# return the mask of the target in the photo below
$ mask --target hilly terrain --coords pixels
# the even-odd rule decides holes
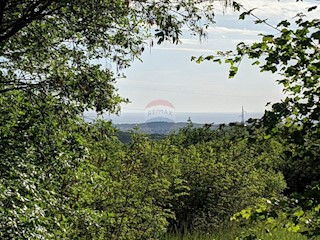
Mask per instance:
[[[150,135],[154,134],[167,135],[173,132],[175,132],[179,131],[179,129],[186,127],[188,123],[186,122],[179,122],[175,123],[171,122],[148,122],[150,123],[129,124],[114,124],[115,128],[122,132],[129,132],[134,130],[135,131],[146,134]],[[204,124],[192,123],[193,127],[198,128],[203,127],[204,125],[208,126],[208,124]],[[217,125],[210,125],[210,129],[215,129],[219,126]]]

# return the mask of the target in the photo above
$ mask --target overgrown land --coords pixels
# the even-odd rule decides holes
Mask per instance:
[[[234,76],[243,57],[247,57],[262,70],[280,74],[278,82],[286,93],[286,99],[272,105],[262,118],[244,124],[223,125],[213,130],[206,126],[196,129],[190,121],[186,127],[162,139],[151,140],[145,135],[133,133],[129,142],[123,143],[117,138],[118,134],[110,122],[98,121],[91,123],[84,122],[81,117],[84,110],[93,109],[100,113],[106,112],[117,113],[120,109],[120,103],[129,101],[119,96],[114,84],[119,74],[100,66],[99,61],[107,59],[115,63],[120,71],[141,55],[146,45],[160,44],[166,41],[177,43],[184,27],[188,26],[193,33],[203,36],[208,25],[214,22],[213,1],[182,1],[70,0],[0,0],[0,239],[240,239],[316,239],[320,234],[320,107],[319,103],[320,87],[320,19],[310,19],[301,14],[290,20],[284,20],[274,27],[277,35],[262,35],[261,41],[248,45],[239,42],[236,51],[192,58],[198,63],[209,61],[230,64],[230,77]],[[226,7],[240,12],[240,20],[253,13],[235,2],[225,1]],[[264,20],[257,18],[256,24],[269,24]],[[316,6],[306,11],[314,11]]]

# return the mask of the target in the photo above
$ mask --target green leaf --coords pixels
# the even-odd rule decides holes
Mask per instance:
[[[236,75],[238,71],[238,67],[232,66],[231,65],[229,72],[229,78],[232,78]]]
[[[198,57],[198,59],[196,61],[196,63],[200,64],[200,63],[204,61],[204,60],[203,56],[202,56]]]
[[[268,135],[264,136],[264,139],[267,140],[271,138],[271,135]]]
[[[233,65],[234,63],[233,59],[227,59],[226,58],[225,63],[229,63],[229,64]]]
[[[222,60],[220,59],[214,59],[213,62],[219,62],[217,63],[222,64]]]
[[[246,15],[249,15],[245,12],[241,13],[239,16],[239,20],[244,20]]]
[[[287,27],[291,25],[289,21],[285,20],[281,21],[278,25],[277,23],[277,27],[278,27],[282,26]]]
[[[309,8],[308,9],[307,11],[309,12],[315,10],[317,7],[317,5]]]
[[[251,216],[251,209],[245,209],[240,211],[241,216],[245,219],[249,219]]]
[[[293,215],[299,218],[300,218],[304,215],[304,211],[302,209],[298,209],[300,210],[294,212]]]
[[[239,15],[239,20],[244,20],[246,16],[251,14],[252,11],[256,9],[257,8],[254,8],[250,10],[242,13]]]
[[[262,41],[263,39],[263,43],[264,42],[270,43],[274,41],[273,37],[274,39],[274,36],[272,35],[264,35]]]

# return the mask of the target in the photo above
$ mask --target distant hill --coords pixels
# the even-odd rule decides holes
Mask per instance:
[[[184,122],[173,123],[169,122],[148,122],[150,123],[130,124],[114,124],[115,128],[118,129],[123,132],[127,132],[131,131],[135,129],[139,132],[144,133],[149,135],[154,134],[167,135],[173,132],[177,132],[180,129],[187,126],[188,123]],[[204,126],[204,124],[201,124],[193,123],[193,127],[198,128]],[[211,129],[215,129],[219,126],[217,125],[212,125]]]

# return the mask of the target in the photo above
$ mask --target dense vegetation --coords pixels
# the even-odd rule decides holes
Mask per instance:
[[[42,104],[26,104],[26,95],[20,93],[15,96],[22,101],[7,104],[8,114],[2,115],[2,121],[7,123],[3,128],[1,138],[7,143],[1,145],[2,171],[1,186],[3,190],[1,194],[1,238],[6,239],[42,238],[67,239],[151,239],[160,237],[168,227],[182,231],[195,229],[203,231],[219,226],[234,213],[254,203],[258,197],[276,197],[285,187],[285,182],[281,173],[278,169],[281,164],[281,144],[272,139],[261,144],[253,144],[248,142],[245,129],[241,126],[217,131],[205,130],[200,134],[191,126],[161,141],[152,141],[141,135],[133,135],[130,144],[122,144],[115,135],[110,123],[100,122],[93,124],[84,123],[78,118],[62,118],[63,114],[54,100],[47,96],[43,100]],[[4,93],[1,99],[3,103],[9,102]],[[18,139],[14,149],[11,145]],[[46,106],[49,111],[42,111]]]
[[[284,78],[279,80],[288,94],[284,101],[273,105],[262,119],[251,122],[247,127],[235,124],[212,130],[208,127],[194,128],[191,124],[163,139],[151,140],[142,134],[132,133],[127,143],[122,143],[110,122],[99,121],[92,123],[83,122],[81,115],[85,109],[94,108],[98,111],[118,112],[119,103],[127,100],[119,97],[113,84],[115,80],[113,72],[96,63],[101,59],[113,60],[120,67],[127,67],[132,59],[139,56],[154,27],[158,27],[156,34],[159,44],[166,40],[177,43],[182,27],[187,24],[194,33],[203,34],[200,18],[212,21],[212,6],[208,4],[199,6],[195,1],[95,1],[33,0],[18,1],[6,0],[0,3],[0,239],[159,239],[167,232],[177,234],[204,234],[232,229],[242,239],[261,239],[261,229],[266,230],[264,234],[285,234],[289,230],[313,239],[320,234],[319,139],[319,88],[320,64],[319,37],[319,19],[309,20],[299,15],[293,28],[287,20],[278,24],[278,36],[263,36],[262,41],[249,46],[239,43],[236,54],[225,61],[231,64],[231,77],[237,72],[236,64],[246,55],[253,59],[263,58],[262,63],[256,61],[263,71],[278,71]],[[219,60],[209,56],[197,60]],[[241,19],[252,12],[242,13]],[[240,8],[235,2],[233,7]]]
[[[283,197],[259,204],[252,208],[245,209],[235,215],[235,219],[244,218],[256,222],[264,222],[267,230],[284,227],[291,231],[300,232],[312,239],[320,234],[320,189],[319,185],[320,177],[319,172],[320,154],[319,150],[320,142],[320,103],[319,99],[320,93],[320,19],[308,19],[305,14],[301,13],[295,17],[293,23],[287,20],[281,21],[275,28],[279,32],[274,35],[262,35],[262,40],[251,45],[239,43],[235,53],[220,54],[226,58],[225,62],[230,64],[230,77],[234,76],[238,70],[237,66],[245,56],[254,60],[253,65],[258,65],[261,71],[269,71],[273,73],[277,73],[282,77],[278,81],[286,94],[286,98],[279,103],[272,104],[270,111],[266,111],[262,118],[254,122],[252,134],[256,135],[255,139],[265,139],[280,137],[285,147],[283,154],[285,162],[282,170],[288,186]],[[200,57],[196,61],[211,60],[221,62],[221,58],[216,59],[212,56]],[[240,20],[251,14],[251,10],[241,13]],[[267,20],[261,20],[254,15],[257,24],[265,24]],[[258,238],[254,233],[247,235],[248,240]],[[317,6],[309,7],[308,12],[315,10]],[[238,8],[242,6],[236,4]]]

